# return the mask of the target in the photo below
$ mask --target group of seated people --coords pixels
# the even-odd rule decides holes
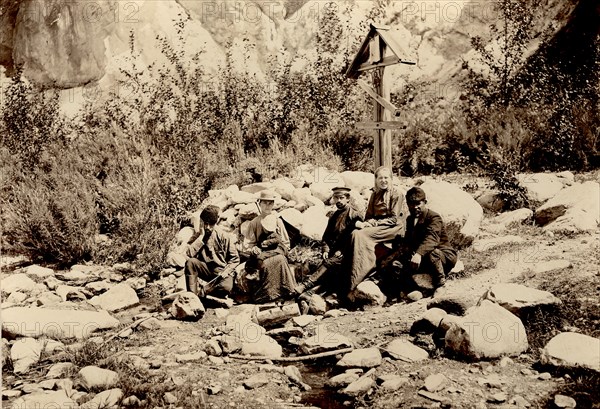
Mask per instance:
[[[350,204],[350,187],[333,187],[331,202],[337,208],[330,217],[322,239],[322,262],[310,275],[299,283],[289,265],[287,256],[290,249],[290,238],[283,220],[274,212],[275,194],[268,190],[261,191],[258,203],[260,214],[250,221],[241,248],[236,247],[235,238],[219,226],[219,208],[209,205],[199,214],[204,226],[188,247],[188,259],[185,266],[186,289],[201,297],[210,293],[221,297],[229,295],[233,289],[236,268],[245,260],[245,274],[255,274],[257,279],[252,292],[251,302],[260,303],[296,298],[301,301],[316,292],[335,293],[340,300],[352,301],[353,290],[364,280],[376,271],[388,290],[405,284],[413,273],[430,274],[434,287],[444,286],[447,275],[457,262],[457,253],[449,244],[444,224],[440,215],[428,208],[425,192],[419,187],[410,188],[404,197],[392,184],[392,170],[382,166],[375,171],[375,188],[369,200],[364,218]],[[382,259],[377,257],[376,245],[388,243],[388,255]],[[402,212],[405,197],[409,213],[407,217]]]

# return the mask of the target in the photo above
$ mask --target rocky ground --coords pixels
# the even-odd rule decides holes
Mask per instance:
[[[235,305],[231,308],[208,308],[204,311],[188,302],[173,310],[175,296],[165,297],[161,286],[134,279],[125,280],[127,266],[100,267],[82,266],[63,273],[36,266],[13,270],[3,278],[3,311],[3,403],[8,407],[29,408],[52,404],[61,407],[191,407],[274,408],[310,407],[329,408],[356,407],[388,408],[395,407],[515,408],[528,407],[600,407],[600,271],[600,234],[598,230],[571,234],[552,233],[531,225],[514,223],[499,229],[496,218],[485,215],[476,243],[460,253],[465,271],[454,273],[444,288],[429,297],[412,300],[400,297],[383,301],[374,296],[365,308],[345,310],[330,304],[325,315],[296,316],[278,323],[264,319],[268,306]],[[95,275],[112,284],[110,291],[83,282]],[[295,360],[300,356],[331,351],[331,355],[310,360]],[[99,306],[113,315],[74,316],[68,314],[95,314]],[[196,313],[197,320],[187,321],[173,317]],[[81,318],[94,325],[79,327],[74,323]],[[54,311],[48,318],[36,305]],[[478,342],[475,335],[482,334],[487,342]],[[502,286],[508,283],[527,287]]]

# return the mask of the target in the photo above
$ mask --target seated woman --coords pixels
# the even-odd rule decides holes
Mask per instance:
[[[392,241],[404,232],[404,222],[402,208],[404,199],[402,194],[392,186],[392,169],[381,166],[375,172],[375,188],[369,200],[365,216],[365,221],[356,221],[356,229],[352,233],[351,243],[352,253],[352,258],[350,270],[350,281],[348,285],[348,294],[354,290],[358,284],[364,280],[376,268],[375,244]]]
[[[244,249],[250,253],[250,268],[255,267],[259,269],[259,286],[252,300],[257,303],[263,303],[291,296],[296,283],[294,275],[290,268],[285,254],[276,249],[281,248],[288,252],[290,244],[289,237],[282,220],[273,213],[275,194],[267,189],[260,192],[258,203],[261,214],[249,222],[246,239],[244,243]],[[262,239],[269,236],[264,227],[263,220],[269,216],[276,217],[276,226],[274,230],[279,241],[275,250],[260,247]],[[267,225],[273,222],[265,221]]]

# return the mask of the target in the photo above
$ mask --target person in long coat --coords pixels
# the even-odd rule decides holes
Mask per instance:
[[[283,298],[291,297],[296,283],[294,275],[289,266],[287,258],[284,254],[276,254],[272,256],[261,260],[261,264],[259,267],[259,285],[252,298],[255,303],[263,303],[272,301]],[[268,190],[262,190],[259,196],[258,205],[260,209],[260,214],[249,222],[244,243],[244,249],[254,256],[259,256],[263,251],[259,246],[259,239],[265,234],[261,221],[268,216],[274,213],[273,208],[276,197],[274,193]],[[290,247],[290,240],[283,221],[278,216],[277,220],[276,233],[281,241],[281,245],[286,247],[288,251]]]
[[[364,222],[356,222],[357,229],[353,231],[351,240],[352,258],[350,273],[350,281],[348,287],[348,295],[376,268],[376,261],[375,247],[377,243],[391,242],[404,232],[403,204],[404,198],[400,191],[392,186],[392,172],[390,168],[381,166],[375,172],[375,187],[368,203]]]

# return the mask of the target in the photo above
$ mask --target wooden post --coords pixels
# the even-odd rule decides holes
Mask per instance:
[[[374,141],[374,155],[375,167],[384,166],[392,168],[392,155],[391,151],[392,137],[392,133],[390,129],[379,129],[376,131],[377,135]],[[389,81],[385,81],[385,67],[378,67],[373,70],[373,87],[377,92],[378,95],[388,101],[390,100],[390,92]],[[374,122],[391,121],[391,113],[378,103],[374,103]]]

